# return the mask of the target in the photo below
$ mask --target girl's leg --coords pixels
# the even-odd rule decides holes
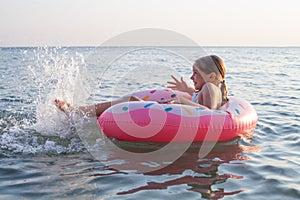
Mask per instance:
[[[112,106],[119,103],[131,101],[144,101],[138,97],[134,96],[126,96],[128,97],[123,97],[119,99],[112,101],[98,103],[91,105],[86,106],[82,106],[76,107],[76,111],[77,110],[84,113],[91,117],[97,116],[98,117],[107,109]],[[70,103],[57,99],[56,98],[55,102],[58,108],[64,112],[69,112],[73,109]]]
[[[98,103],[94,105],[95,113],[98,118],[104,111],[110,107],[119,103],[133,101],[144,101],[138,97],[134,96],[126,96],[128,97],[123,97],[119,99],[113,101]]]

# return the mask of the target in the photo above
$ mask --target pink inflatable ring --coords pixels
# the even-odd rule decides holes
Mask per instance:
[[[144,102],[126,102],[115,105],[106,110],[98,119],[98,125],[101,131],[109,138],[114,138],[121,141],[144,142],[181,142],[220,141],[224,141],[231,140],[238,137],[252,137],[258,119],[257,114],[252,105],[243,99],[234,97],[229,98],[229,102],[224,105],[218,110],[210,110],[197,107],[178,104],[159,104],[157,101],[178,97],[191,98],[189,94],[165,89],[167,90],[147,90],[138,92],[131,94],[137,96],[145,100]]]

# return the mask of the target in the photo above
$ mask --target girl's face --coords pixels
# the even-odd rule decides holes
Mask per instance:
[[[197,66],[193,65],[193,71],[192,69],[193,73],[191,77],[190,77],[194,84],[195,89],[197,90],[201,90],[202,86],[206,83],[205,82],[209,81],[209,76],[210,75],[206,74],[200,70]]]

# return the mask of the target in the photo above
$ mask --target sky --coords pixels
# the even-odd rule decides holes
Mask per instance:
[[[147,28],[161,29],[176,32],[189,38],[202,46],[300,46],[300,0],[253,0],[249,1],[237,0],[0,0],[0,46],[4,47],[9,46],[98,46],[114,37],[127,32]]]

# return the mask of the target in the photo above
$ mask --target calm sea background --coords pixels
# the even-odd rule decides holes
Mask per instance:
[[[46,47],[44,48],[0,48],[0,199],[217,199],[300,199],[300,121],[300,48],[278,47],[157,47],[140,48],[136,47],[62,47],[58,48]],[[194,144],[175,162],[160,170],[146,173],[139,173],[136,167],[141,163],[129,163],[129,169],[123,169],[125,162],[113,154],[112,150],[100,148],[106,141],[98,130],[96,123],[88,127],[74,128],[74,124],[66,119],[66,116],[55,108],[53,100],[58,97],[78,105],[114,99],[131,92],[148,88],[164,88],[172,73],[177,76],[183,75],[188,81],[193,61],[199,57],[208,54],[216,54],[223,58],[227,67],[227,76],[226,81],[230,96],[237,96],[248,100],[256,109],[259,119],[253,138],[240,138],[223,143],[217,143],[209,154],[203,158],[197,156],[202,143]],[[119,146],[130,151],[141,153],[159,148],[158,144],[144,144],[120,143]],[[82,135],[92,138],[98,156],[93,156]]]

